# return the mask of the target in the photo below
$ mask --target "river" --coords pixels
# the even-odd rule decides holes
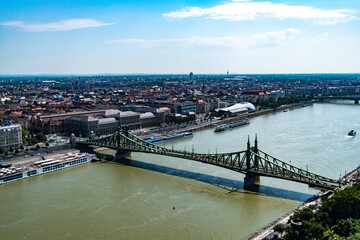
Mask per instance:
[[[0,239],[74,239],[78,240],[101,239],[242,239],[298,206],[301,202],[314,195],[316,191],[303,184],[261,177],[261,185],[257,191],[243,191],[243,181],[244,175],[217,167],[182,159],[133,152],[130,165],[110,162],[104,163],[91,163],[6,184],[0,186]],[[328,104],[324,103],[282,112],[278,112],[251,119],[251,124],[215,134],[211,129],[195,133],[193,138],[167,143],[167,147],[203,153],[228,152],[245,150],[248,134],[253,142],[257,132],[260,149],[278,158],[313,172],[336,179],[358,166],[360,153],[359,136],[349,138],[346,133],[352,129],[360,129],[360,107],[352,104]]]

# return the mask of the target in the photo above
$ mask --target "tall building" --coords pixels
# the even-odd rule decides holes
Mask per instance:
[[[0,148],[4,149],[2,150],[6,150],[10,149],[10,147],[14,149],[19,148],[22,144],[22,135],[21,126],[14,125],[10,125],[8,126],[4,126],[0,127]]]
[[[193,81],[193,72],[190,72],[190,81]]]

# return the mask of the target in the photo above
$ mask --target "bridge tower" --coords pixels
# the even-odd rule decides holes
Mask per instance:
[[[127,157],[131,156],[131,152],[130,151],[126,151],[122,149],[121,148],[121,135],[120,135],[122,132],[120,120],[119,119],[119,124],[118,129],[116,135],[117,133],[116,140],[117,146],[116,153],[113,160],[118,161]],[[125,136],[129,137],[128,130],[128,126],[126,126],[124,130],[124,132]]]
[[[250,139],[248,138],[246,154],[246,164],[247,172],[244,179],[244,187],[248,187],[252,186],[257,185],[260,183],[260,176],[255,173],[251,172],[252,168],[254,170],[258,169],[259,165],[258,155],[254,155],[254,164],[255,165],[251,166],[251,158],[252,156],[250,143]],[[255,138],[255,145],[253,149],[254,153],[258,153],[258,146],[257,135]]]

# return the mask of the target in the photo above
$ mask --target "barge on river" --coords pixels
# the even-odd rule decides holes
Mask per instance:
[[[171,141],[187,138],[193,137],[193,133],[191,132],[186,132],[179,134],[170,136],[166,136],[161,138],[153,138],[145,139],[145,141],[155,144]]]
[[[82,164],[90,162],[96,157],[93,154],[81,153],[82,154],[77,153],[73,154],[68,154],[62,158],[56,159],[50,159],[38,161],[32,163],[26,166],[15,168],[17,167],[0,168],[0,184],[2,184],[22,179],[42,174],[62,169]]]
[[[227,125],[226,124],[218,126],[214,129],[214,132],[218,132],[233,128],[240,126],[247,125],[245,124],[250,124],[250,122],[251,121],[248,120],[240,122]]]

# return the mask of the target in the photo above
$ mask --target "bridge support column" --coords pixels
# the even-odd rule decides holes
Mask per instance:
[[[114,160],[117,161],[123,159],[124,159],[131,156],[131,152],[129,151],[125,151],[117,150],[116,155],[115,153]]]
[[[255,185],[259,185],[260,183],[260,176],[252,173],[247,173],[244,179],[244,187],[250,187]]]

